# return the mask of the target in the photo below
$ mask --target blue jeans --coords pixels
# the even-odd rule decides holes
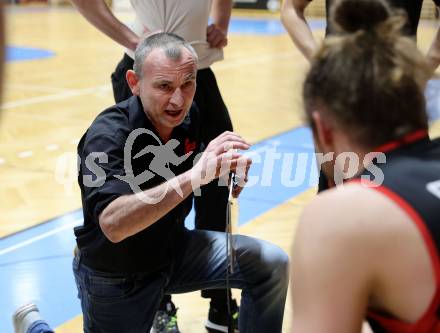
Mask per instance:
[[[26,333],[54,333],[54,330],[50,328],[50,327],[47,322],[46,322],[42,320],[38,320],[38,321],[33,322],[29,328],[28,329]]]
[[[226,241],[224,233],[208,231],[194,230],[185,232],[183,244],[170,269],[156,274],[124,274],[104,273],[93,270],[81,263],[80,255],[76,256],[73,263],[73,268],[84,317],[84,333],[113,332],[136,333],[149,332],[161,299],[164,294],[184,293],[202,289],[225,288],[226,284],[225,274],[227,262],[226,257]],[[240,235],[234,235],[234,245],[236,258],[234,272],[229,278],[230,287],[242,289],[239,325],[240,333],[274,333],[281,332],[288,281],[288,255],[278,247],[268,242]]]

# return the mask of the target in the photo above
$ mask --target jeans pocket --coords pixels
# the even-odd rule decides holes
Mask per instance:
[[[102,303],[111,302],[115,301],[120,300],[128,296],[135,286],[135,282],[129,278],[110,277],[100,276],[88,276],[88,293],[91,300]]]

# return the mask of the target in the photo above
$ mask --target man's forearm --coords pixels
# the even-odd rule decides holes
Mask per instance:
[[[104,233],[109,240],[116,243],[121,241],[149,227],[160,219],[173,209],[193,192],[190,170],[160,185],[137,194],[127,195],[117,198],[106,207],[99,217],[99,223]],[[176,192],[176,188],[180,189],[180,193]]]
[[[317,49],[317,45],[311,30],[305,19],[304,14],[305,7],[307,6],[308,0],[300,1],[301,5],[294,5],[293,0],[285,0],[281,12],[281,19],[284,26],[285,27],[294,43],[304,56],[310,61]]]
[[[139,37],[136,34],[120,21],[116,18],[103,0],[71,0],[71,1],[79,11],[89,22],[106,35],[118,43],[134,51],[139,41]]]
[[[232,5],[232,0],[214,0],[212,5],[211,12],[211,16],[215,25],[221,29],[222,31],[226,33],[228,29],[231,15]]]
[[[429,63],[434,72],[437,69],[440,64],[440,29],[439,29],[436,34],[431,45],[427,54],[427,59]]]

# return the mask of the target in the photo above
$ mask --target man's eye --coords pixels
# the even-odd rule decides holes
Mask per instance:
[[[170,89],[170,88],[169,84],[161,84],[160,86],[159,84],[159,89],[163,90],[167,90],[166,91]]]
[[[188,88],[193,86],[194,82],[192,81],[187,81],[189,82],[185,82],[182,87],[184,88]]]

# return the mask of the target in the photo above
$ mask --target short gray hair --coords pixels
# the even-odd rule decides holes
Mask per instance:
[[[181,47],[185,48],[191,53],[193,57],[196,62],[198,61],[198,57],[196,52],[192,46],[188,43],[181,37],[177,35],[172,33],[160,32],[151,35],[142,40],[138,45],[135,51],[135,55],[133,69],[137,76],[140,78],[142,77],[142,67],[144,62],[147,57],[153,50],[158,48],[164,50],[167,57],[173,60],[178,60],[181,56]]]

